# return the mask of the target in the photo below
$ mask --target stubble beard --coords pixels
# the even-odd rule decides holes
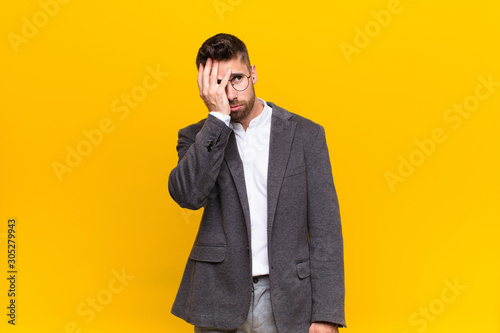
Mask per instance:
[[[230,106],[242,105],[240,106],[242,106],[239,110],[230,112],[231,121],[234,122],[239,122],[245,119],[251,112],[254,106],[255,102],[255,92],[253,86],[252,87],[252,95],[251,95],[249,100],[248,101],[242,100],[238,100],[236,99],[230,102]]]

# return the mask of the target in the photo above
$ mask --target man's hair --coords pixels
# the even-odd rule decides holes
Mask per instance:
[[[205,41],[200,48],[197,55],[196,61],[197,69],[202,63],[204,67],[208,58],[213,60],[224,61],[232,60],[238,58],[245,64],[247,65],[250,70],[251,67],[248,52],[245,44],[238,38],[232,35],[223,33],[219,33]]]

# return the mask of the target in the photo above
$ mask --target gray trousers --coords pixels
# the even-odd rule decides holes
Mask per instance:
[[[264,276],[262,277],[254,278],[253,290],[250,307],[247,319],[245,321],[240,327],[230,330],[224,330],[213,328],[205,328],[196,326],[194,330],[195,333],[278,333],[275,325],[271,302],[270,295],[270,291],[269,276]]]

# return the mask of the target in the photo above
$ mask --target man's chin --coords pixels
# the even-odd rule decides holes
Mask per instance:
[[[240,122],[249,116],[253,107],[253,103],[241,103],[242,107],[230,112],[231,120],[234,122]]]
[[[242,112],[243,110],[239,109],[241,110],[233,111],[232,110],[230,114],[231,120],[231,121],[236,122],[238,122],[244,119],[244,118],[248,115]]]
[[[234,122],[239,122],[241,120],[240,117],[241,116],[236,115],[235,112],[231,112],[230,117],[231,115],[231,121]]]

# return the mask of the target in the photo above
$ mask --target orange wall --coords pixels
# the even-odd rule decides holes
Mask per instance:
[[[170,308],[202,213],[180,209],[168,195],[167,178],[176,161],[177,130],[206,116],[206,108],[197,94],[195,56],[203,40],[219,32],[230,32],[245,41],[258,72],[257,96],[321,123],[326,129],[341,210],[345,240],[347,333],[500,332],[499,204],[500,40],[500,1],[432,1],[428,0],[314,1],[213,0],[200,1],[110,0],[0,0],[0,275],[7,276],[8,218],[16,218],[16,327],[7,323],[9,285],[5,277],[0,284],[1,331],[23,333],[100,332],[191,332],[193,328],[170,314]]]

